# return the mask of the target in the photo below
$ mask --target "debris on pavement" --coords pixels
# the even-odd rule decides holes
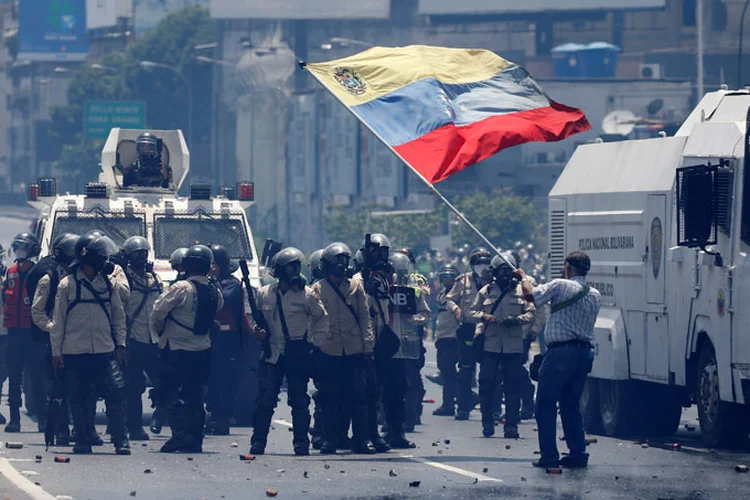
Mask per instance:
[[[21,471],[21,474],[25,476],[37,476],[38,474],[37,472],[29,470],[23,470],[25,471]]]
[[[308,478],[308,471],[304,471],[303,473],[303,477],[306,478]]]
[[[59,463],[68,463],[70,462],[70,458],[68,457],[55,457],[54,460],[54,462]]]
[[[527,480],[528,479],[522,476],[521,479],[522,482],[526,482]]]
[[[511,445],[506,445],[505,448],[506,450],[510,450],[511,449]]]
[[[151,474],[153,472],[152,469],[145,469],[144,472],[144,474]]]
[[[565,436],[564,435],[560,435],[559,438],[560,441],[564,441],[565,440]]]
[[[451,442],[451,440],[449,439],[445,439],[444,442],[446,444],[450,444]]]
[[[271,497],[275,497],[278,495],[278,491],[276,489],[270,488],[266,490],[266,496]]]
[[[282,474],[286,472],[286,470],[282,468],[283,469],[279,469],[275,472],[277,472],[277,474]]]
[[[240,445],[236,442],[232,442],[234,443],[231,443],[231,447],[234,448],[236,448]]]
[[[594,444],[598,443],[598,439],[596,438],[586,438],[586,444]]]
[[[435,399],[429,398],[431,399],[425,399],[421,402],[425,403],[435,404]]]
[[[409,483],[409,487],[411,487],[416,488],[420,486],[421,482],[422,481],[413,481]]]
[[[242,454],[238,456],[241,461],[250,461],[255,460],[255,456],[250,454]]]
[[[392,468],[389,472],[389,476],[392,477],[397,477],[397,474]]]
[[[330,465],[326,464],[324,464],[324,469],[330,469]]]
[[[24,445],[22,444],[24,443],[16,442],[6,442],[6,448],[11,449],[22,449]]]
[[[131,491],[129,495],[132,497],[134,497],[138,494],[137,493],[134,489],[134,491]]]
[[[474,478],[474,480],[472,484],[477,484],[478,482],[478,478]]]
[[[549,474],[562,474],[562,469],[560,468],[547,468],[546,471]]]
[[[747,465],[737,465],[736,464],[735,469],[736,472],[747,473],[749,469]]]
[[[484,467],[486,468],[483,468],[482,472],[484,473],[488,473],[488,468]]]

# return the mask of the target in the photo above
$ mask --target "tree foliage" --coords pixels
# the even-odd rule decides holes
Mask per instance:
[[[178,76],[163,68],[145,69],[138,64],[142,61],[150,61],[170,66],[185,76],[191,84],[195,111],[192,126],[194,143],[204,142],[210,134],[211,74],[210,67],[193,59],[195,45],[209,43],[213,38],[213,28],[208,9],[199,5],[192,5],[167,15],[154,30],[142,35],[122,52],[111,53],[101,60],[98,66],[84,65],[76,72],[68,89],[68,105],[54,110],[52,114],[53,125],[49,140],[61,146],[60,156],[56,166],[63,174],[71,188],[97,178],[102,141],[84,138],[83,117],[85,102],[89,100],[142,100],[146,102],[146,125],[154,129],[182,129],[187,136],[188,130],[188,93],[185,85]]]
[[[371,212],[386,209],[364,205],[356,208],[344,207],[331,207],[323,219],[328,239],[347,243],[354,250],[360,248],[365,234],[381,232],[387,235],[394,246],[407,246],[418,252],[430,248],[430,238],[446,234],[450,210],[442,204],[429,214],[398,215],[382,217],[373,217]],[[494,191],[484,192],[480,191],[453,199],[454,204],[497,248],[512,248],[516,241],[539,244],[543,216],[529,199],[515,195],[510,189],[499,189]],[[472,246],[484,245],[481,239],[454,215],[450,217],[455,223],[451,226],[454,248],[466,243]]]

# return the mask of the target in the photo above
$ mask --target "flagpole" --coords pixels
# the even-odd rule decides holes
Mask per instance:
[[[307,63],[299,60],[298,64],[301,69],[305,70],[335,98],[342,105],[370,132],[398,158],[406,165],[410,168],[413,173],[427,185],[429,189],[473,231],[496,253],[509,265],[513,268],[516,268],[501,253],[499,249],[495,247],[481,231],[476,227],[429,181],[407,161],[389,144],[385,141],[383,137],[374,130],[369,124],[364,121],[347,105],[343,101],[338,95],[330,90],[324,81],[320,79],[316,73],[308,70]]]

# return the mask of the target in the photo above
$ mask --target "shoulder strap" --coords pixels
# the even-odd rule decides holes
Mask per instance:
[[[340,299],[347,307],[355,319],[358,325],[360,321],[358,315],[351,304],[347,301],[345,297],[338,287],[327,278],[325,279],[333,289]]]
[[[578,293],[574,296],[566,300],[551,307],[551,313],[555,313],[560,311],[574,304],[585,297],[589,293],[590,289],[589,285],[584,285],[583,289]]]
[[[58,287],[59,283],[59,276],[56,269],[51,269],[53,270],[48,270],[47,275],[49,278],[49,290],[46,304],[45,305],[45,311],[49,314],[53,311],[55,303],[56,297],[56,291]]]
[[[102,309],[107,317],[108,321],[111,322],[110,314],[105,305],[105,303],[109,303],[111,300],[112,289],[108,278],[105,277],[104,280],[107,284],[108,293],[110,296],[110,298],[106,300],[102,300],[100,293],[96,291],[92,285],[88,282],[84,280],[79,281],[79,285],[83,285],[88,290],[93,294],[95,301]],[[77,290],[77,298],[80,298],[80,286]]]
[[[489,314],[493,315],[497,309],[504,298],[507,294],[509,290],[505,290],[504,292],[503,290],[497,300],[493,303],[493,305]]]
[[[288,342],[290,339],[290,335],[286,321],[282,301],[281,293],[279,288],[277,288],[276,295],[276,301],[283,333],[286,341]]]
[[[131,316],[127,318],[127,332],[130,333],[134,322],[137,317],[141,314],[145,306],[152,291],[156,291],[152,288],[148,288],[141,290],[139,287],[138,291],[140,291],[142,295],[141,301],[136,309]],[[133,290],[134,290],[131,283],[131,294]]]

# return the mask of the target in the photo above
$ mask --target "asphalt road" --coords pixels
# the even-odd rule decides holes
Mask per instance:
[[[265,498],[269,487],[278,490],[278,498],[375,499],[417,498],[543,498],[714,499],[747,497],[750,490],[750,474],[735,473],[735,465],[750,462],[747,454],[704,449],[700,444],[694,410],[684,412],[684,424],[678,437],[663,445],[653,440],[647,448],[639,442],[597,437],[598,441],[590,445],[591,461],[588,470],[564,470],[559,476],[532,468],[530,463],[537,455],[536,424],[532,421],[521,423],[519,440],[482,437],[478,411],[469,422],[457,422],[449,418],[431,416],[436,404],[426,403],[423,424],[411,437],[418,445],[417,449],[367,457],[342,453],[334,457],[312,456],[298,459],[293,456],[290,429],[290,412],[283,393],[266,454],[246,463],[238,457],[248,451],[249,428],[235,428],[231,437],[207,437],[202,455],[163,455],[157,451],[168,435],[168,430],[146,443],[134,443],[132,457],[116,457],[111,446],[100,447],[92,456],[73,456],[70,447],[44,451],[42,434],[27,432],[17,435],[0,435],[0,441],[21,441],[25,446],[21,450],[0,449],[0,498],[73,499],[232,499]],[[427,381],[428,399],[439,400],[440,388]],[[430,346],[425,373],[435,373],[434,351]],[[55,456],[70,457],[70,463],[54,463]],[[37,428],[24,416],[25,429]],[[682,444],[678,451],[668,445],[673,441]],[[35,459],[38,454],[43,458],[38,464]]]

